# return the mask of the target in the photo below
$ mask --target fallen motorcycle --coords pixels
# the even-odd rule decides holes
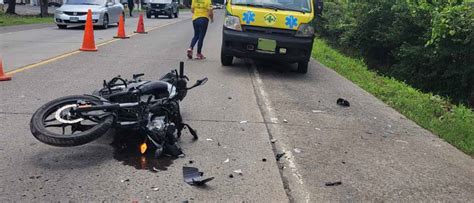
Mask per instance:
[[[144,132],[146,139],[140,147],[143,154],[152,145],[156,157],[160,156],[163,152],[175,156],[183,154],[181,149],[176,143],[183,130],[187,127],[194,139],[198,139],[196,131],[183,121],[180,111],[180,103],[185,97],[188,91],[207,82],[208,78],[199,79],[192,87],[187,87],[188,77],[184,75],[184,63],[180,62],[179,74],[176,69],[166,74],[157,81],[140,80],[144,74],[134,74],[132,80],[126,80],[118,76],[108,82],[104,80],[102,89],[96,90],[90,95],[77,95],[62,97],[49,102],[40,107],[33,115],[30,122],[30,129],[35,138],[44,143],[55,146],[66,147],[82,145],[90,142],[102,136],[112,128],[138,130]]]

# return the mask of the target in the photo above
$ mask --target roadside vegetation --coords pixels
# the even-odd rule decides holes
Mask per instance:
[[[324,11],[317,22],[318,39],[314,45],[313,57],[342,75],[391,106],[404,115],[468,154],[474,157],[474,112],[469,108],[474,108],[474,0],[424,0],[416,1],[390,0],[366,1],[326,0]]]
[[[474,107],[474,0],[422,0],[418,1],[392,0],[366,1],[326,0],[323,16],[318,22],[318,34],[332,46],[350,55],[363,58],[369,68],[382,75],[393,77],[425,92],[431,92],[447,98],[454,103],[460,103]]]
[[[319,39],[315,41],[313,49],[313,57],[326,66],[333,69],[341,75],[352,81],[359,86],[372,94],[424,128],[432,132],[466,153],[474,157],[474,112],[462,104],[458,105],[451,104],[447,99],[431,93],[424,93],[392,77],[380,75],[373,71],[369,70],[364,60],[346,56],[337,50],[332,48],[323,40]]]
[[[48,18],[37,16],[27,16],[17,15],[5,14],[4,12],[0,12],[0,27],[3,26],[17,25],[26,24],[46,23],[53,23],[53,17],[46,17]]]

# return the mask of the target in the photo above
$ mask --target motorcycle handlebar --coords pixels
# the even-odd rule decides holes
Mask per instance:
[[[180,63],[179,73],[179,77],[182,78],[184,77],[184,63],[182,60]]]

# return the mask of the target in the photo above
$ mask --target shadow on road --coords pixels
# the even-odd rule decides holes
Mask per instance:
[[[84,145],[84,146],[68,148],[45,148],[45,151],[40,152],[31,158],[34,165],[44,169],[58,170],[83,169],[99,165],[103,162],[111,158],[105,152],[110,151],[110,147],[103,145]]]
[[[311,63],[307,74],[303,74],[296,72],[297,68],[297,64],[291,64],[282,62],[263,60],[241,59],[234,59],[234,64],[228,68],[235,74],[242,73],[248,73],[249,70],[252,71],[252,64],[255,64],[256,67],[260,76],[264,78],[267,76],[271,76],[272,78],[284,80],[289,81],[299,81],[299,82],[308,80],[312,80],[309,75],[311,71],[315,71],[316,67],[311,67]]]

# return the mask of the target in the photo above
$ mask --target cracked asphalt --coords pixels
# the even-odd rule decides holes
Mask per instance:
[[[0,82],[0,201],[32,202],[47,201],[152,201],[177,202],[189,201],[202,202],[276,202],[385,201],[403,202],[422,201],[447,201],[472,202],[474,198],[474,163],[473,159],[419,126],[333,71],[312,60],[308,74],[303,75],[293,72],[294,65],[238,59],[233,67],[223,67],[219,64],[223,12],[219,11],[216,22],[210,25],[203,50],[208,59],[200,61],[186,59],[185,51],[192,36],[192,26],[189,13],[177,19],[151,19],[156,26],[167,24],[144,35],[137,35],[101,46],[96,54],[83,52],[48,62],[14,74],[12,82]],[[130,164],[125,157],[117,158],[117,151],[111,144],[117,137],[133,136],[133,133],[112,131],[93,142],[79,147],[63,148],[48,146],[36,140],[29,131],[29,121],[33,112],[44,103],[65,95],[88,94],[101,86],[103,80],[119,75],[128,77],[135,73],[146,73],[145,78],[156,79],[184,61],[187,74],[192,81],[208,76],[209,80],[204,86],[192,90],[181,104],[184,120],[199,132],[200,139],[193,142],[188,132],[179,141],[187,156],[173,161],[140,158],[137,165]],[[57,30],[52,27],[39,27],[34,29],[21,29],[14,32],[0,33],[0,52],[9,65],[8,72],[79,48],[81,37],[80,30]],[[196,166],[208,177],[216,177],[205,187],[194,187],[183,183],[182,166]],[[47,41],[31,44],[22,63],[17,54],[26,48],[27,43],[22,41],[22,36],[33,36]],[[139,168],[152,162],[160,163],[166,170],[151,171]],[[351,107],[344,108],[337,105],[336,100],[341,97],[351,102]],[[114,28],[102,32],[104,40],[108,40],[114,33]],[[341,181],[341,185],[327,187],[325,183]],[[277,162],[275,155],[284,152],[284,156]],[[58,47],[59,41],[68,42],[64,47]],[[232,172],[241,169],[242,176]]]

